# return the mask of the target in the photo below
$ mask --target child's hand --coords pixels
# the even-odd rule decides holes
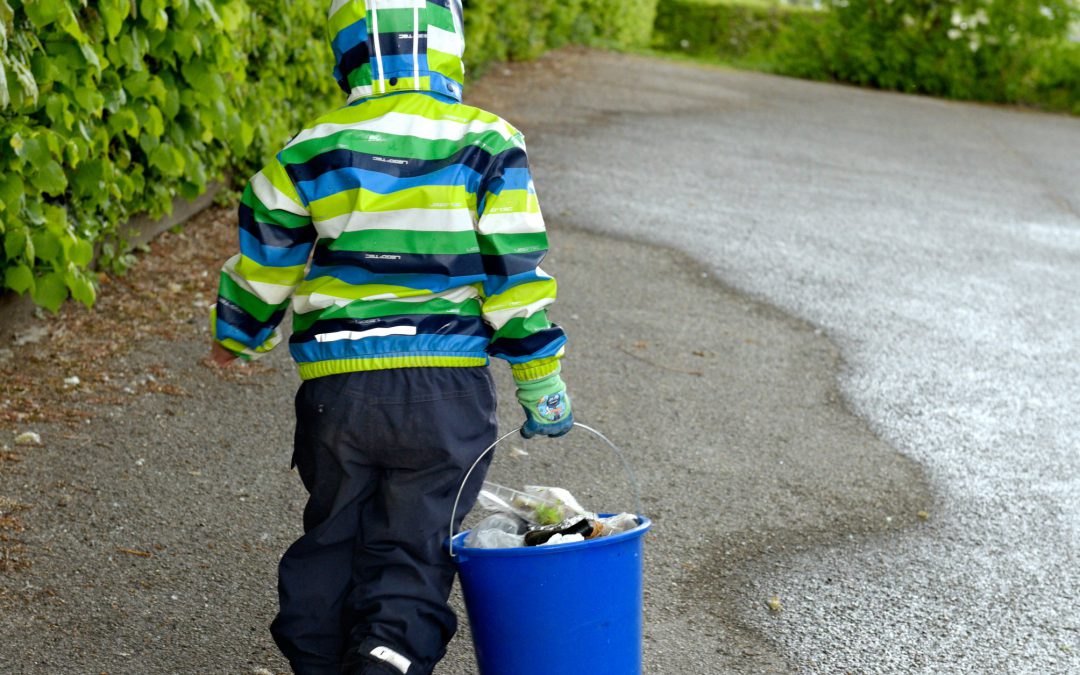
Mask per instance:
[[[571,401],[567,394],[565,385],[557,372],[536,381],[518,382],[517,398],[526,414],[526,421],[521,430],[521,435],[527,439],[537,435],[556,437],[561,436],[569,432],[573,425],[573,415],[571,411]]]
[[[237,357],[234,353],[225,348],[216,341],[212,343],[209,358],[209,362],[215,366],[223,368],[229,366]]]

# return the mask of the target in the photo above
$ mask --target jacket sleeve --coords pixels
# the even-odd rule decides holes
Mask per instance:
[[[309,212],[282,164],[276,158],[251,179],[244,191],[239,209],[239,234],[240,252],[226,261],[221,272],[218,298],[211,317],[212,336],[226,348],[243,358],[255,358],[272,349],[281,339],[278,329],[291,295],[304,276],[308,258],[317,237]]]
[[[556,299],[557,281],[538,267],[548,251],[547,235],[530,172],[523,137],[518,133],[492,159],[480,181],[478,195],[478,239],[487,278],[483,285],[483,318],[495,331],[487,352],[510,363],[516,381],[525,381],[538,379],[558,371],[566,337],[562,329],[548,320],[547,309]]]

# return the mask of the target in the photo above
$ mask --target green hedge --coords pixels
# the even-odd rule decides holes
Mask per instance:
[[[1068,40],[1070,22],[1077,18],[1077,10],[1066,0],[831,0],[825,11],[727,0],[660,0],[653,44],[661,49],[680,51],[792,76],[849,83],[961,99],[1024,104],[1080,114],[1080,44]]]
[[[95,299],[94,277],[88,270],[94,256],[107,269],[123,269],[130,261],[116,228],[136,214],[165,215],[176,196],[192,198],[204,192],[208,182],[227,174],[242,181],[305,122],[344,100],[331,76],[332,58],[325,36],[325,17],[330,1],[231,0],[0,0],[0,287],[31,294],[38,304],[54,310],[70,296],[88,305]],[[648,43],[656,0],[516,0],[466,3],[467,59],[473,73],[492,60],[532,58],[548,48],[570,42],[632,47]]]
[[[93,4],[75,0],[0,0],[0,42],[4,48],[0,63],[0,226],[3,237],[3,283],[16,292],[29,291],[38,304],[54,310],[70,295],[89,306],[94,300],[93,276],[86,270],[97,247],[106,266],[121,267],[127,262],[117,239],[117,225],[142,212],[157,218],[168,211],[175,196],[195,197],[227,169],[243,173],[283,143],[301,122],[329,104],[336,86],[329,74],[329,48],[324,40],[309,37],[324,34],[325,10],[316,3],[261,0],[101,0]]]
[[[737,60],[764,58],[775,49],[791,22],[811,10],[787,5],[762,4],[747,2],[718,2],[714,0],[661,0],[657,12],[652,44],[657,49],[681,52],[697,56]]]
[[[489,0],[482,2],[465,2],[464,11],[466,26],[466,63],[471,74],[482,72],[484,66],[492,62],[533,59],[549,49],[570,43],[619,48],[648,46],[653,29],[657,0],[516,0],[499,2]]]

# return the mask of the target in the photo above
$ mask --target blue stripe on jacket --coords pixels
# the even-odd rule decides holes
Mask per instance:
[[[240,250],[243,255],[261,265],[268,267],[286,267],[303,265],[307,262],[312,246],[308,244],[302,244],[290,247],[267,246],[261,243],[259,239],[241,227],[239,231]]]
[[[482,274],[459,277],[449,277],[444,275],[420,274],[378,274],[360,268],[339,266],[323,267],[313,265],[307,278],[312,279],[325,276],[330,276],[351,285],[381,284],[398,285],[414,289],[438,292],[483,281],[486,277]]]
[[[455,165],[432,173],[410,178],[399,178],[379,172],[351,168],[345,168],[324,173],[315,180],[297,183],[297,187],[307,203],[333,195],[343,191],[358,189],[362,187],[366,190],[384,195],[411,188],[437,186],[465,186],[471,192],[475,192],[480,179],[479,174],[463,166]]]
[[[472,336],[425,334],[418,334],[410,336],[392,336],[370,337],[354,340],[347,339],[328,342],[309,341],[297,344],[290,344],[290,351],[296,361],[301,363],[354,358],[400,355],[447,356],[473,356],[487,358],[485,348],[488,344],[489,338],[484,336]]]

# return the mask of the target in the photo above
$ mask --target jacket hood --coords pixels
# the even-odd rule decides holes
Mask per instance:
[[[333,0],[329,13],[329,34],[336,63],[334,75],[339,85],[349,96],[349,103],[362,98],[400,91],[429,91],[461,100],[464,71],[463,61],[464,39],[461,0]]]

